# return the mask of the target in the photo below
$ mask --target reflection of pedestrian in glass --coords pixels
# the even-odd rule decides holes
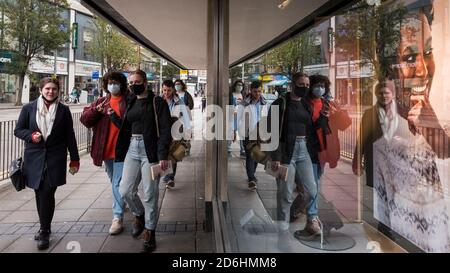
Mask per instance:
[[[257,130],[263,108],[267,104],[264,98],[261,94],[261,81],[253,81],[250,86],[250,93],[241,103],[238,107],[237,114],[238,128],[245,128],[245,138],[243,142],[244,143],[246,158],[246,162],[245,164],[248,181],[248,188],[251,190],[256,190],[257,186],[257,179],[255,176],[256,169],[258,163],[251,157],[251,153],[249,149],[250,140],[249,136],[251,131]],[[249,114],[248,127],[246,122],[247,118],[247,113]]]
[[[206,101],[207,103],[206,96],[204,95],[202,95],[202,111],[203,113],[206,107]]]
[[[115,162],[115,151],[117,140],[122,122],[121,117],[125,115],[127,101],[128,89],[126,77],[121,73],[115,72],[111,72],[103,77],[104,88],[109,91],[107,95],[96,100],[89,106],[84,108],[80,121],[88,128],[93,128],[91,155],[94,165],[101,167],[104,161],[105,169],[112,186],[113,202],[113,219],[109,232],[112,236],[121,233],[123,230],[124,202],[119,192],[119,186],[121,181],[123,168],[123,162]]]
[[[189,110],[188,106],[184,104],[184,102],[177,94],[174,89],[175,85],[171,80],[165,80],[162,85],[163,87],[163,98],[166,102],[169,107],[170,112],[172,117],[172,121],[175,122],[179,119],[181,120],[183,124],[182,128],[183,136],[190,136],[190,132],[191,126],[188,112]],[[169,174],[162,178],[163,182],[167,183],[166,187],[170,189],[171,188],[175,187],[175,178],[177,167],[177,162],[172,162],[173,173]],[[186,137],[183,139],[189,139]]]
[[[379,221],[413,242],[426,251],[439,252],[450,250],[450,242],[448,226],[449,217],[444,198],[443,187],[436,163],[437,157],[423,136],[418,134],[412,134],[406,120],[396,113],[396,103],[392,101],[390,109],[386,106],[378,108],[378,115],[383,136],[374,142],[373,147],[374,174],[373,178],[374,186],[374,215]],[[385,94],[387,91],[385,86],[379,92]],[[388,88],[395,90],[393,86]]]
[[[313,127],[311,116],[308,103],[302,98],[307,92],[308,88],[304,86],[296,86],[294,90],[281,97],[273,102],[269,111],[268,124],[270,124],[272,118],[277,118],[280,125],[281,135],[278,148],[272,154],[273,163],[272,168],[275,172],[279,167],[282,164],[288,167],[288,176],[287,181],[277,180],[277,218],[280,222],[280,243],[285,238],[289,227],[290,208],[293,200],[293,191],[296,183],[302,183],[307,193],[305,197],[307,210],[310,210],[317,195],[317,187],[314,176],[313,167],[310,155],[308,151],[307,138],[316,137]],[[311,215],[308,220],[308,227],[313,223],[315,227],[307,229],[312,231],[311,236],[319,235],[321,229],[317,221],[317,215]],[[272,111],[272,106],[279,106],[279,117],[273,117]]]
[[[232,106],[229,113],[229,120],[231,124],[229,126],[232,132],[233,140],[227,140],[228,150],[228,154],[232,153],[231,152],[231,148],[232,142],[236,141],[237,131],[237,106],[241,104],[243,100],[243,96],[242,93],[244,92],[245,86],[244,82],[241,80],[236,80],[233,84],[230,89],[229,98],[229,105]],[[243,140],[239,140],[240,148],[240,156],[245,158],[245,151],[244,147]]]
[[[38,242],[37,246],[40,250],[48,248],[50,242],[51,224],[55,209],[55,194],[57,187],[66,184],[67,160],[67,150],[70,155],[69,172],[74,175],[78,170],[80,165],[77,144],[74,132],[72,116],[69,107],[59,102],[58,96],[59,92],[59,84],[58,80],[50,78],[43,78],[39,83],[41,95],[38,99],[24,106],[21,111],[14,133],[15,136],[25,141],[24,162],[24,173],[27,178],[27,186],[34,189],[40,225],[40,229],[35,238]]]

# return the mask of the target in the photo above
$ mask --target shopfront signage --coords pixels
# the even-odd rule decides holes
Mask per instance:
[[[180,68],[180,79],[185,80],[189,79],[188,78],[188,70],[181,70]]]
[[[338,79],[357,78],[372,77],[374,74],[373,65],[369,63],[363,64],[362,65],[360,61],[357,62],[352,61],[348,62],[339,62],[336,67],[336,78]]]
[[[76,76],[82,76],[93,77],[93,71],[100,71],[101,67],[99,63],[99,65],[94,64],[77,62],[76,65]]]
[[[31,60],[29,68],[30,68],[30,71],[37,73],[49,74],[53,74],[55,71],[55,66],[54,68],[55,63],[53,59],[47,59],[43,61],[40,60],[36,58]],[[57,74],[62,75],[67,75],[67,61],[65,61],[57,60],[56,65],[57,71],[56,69]]]

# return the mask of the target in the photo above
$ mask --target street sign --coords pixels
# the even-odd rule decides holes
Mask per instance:
[[[73,49],[77,49],[78,43],[78,22],[77,24],[76,22],[72,24],[73,31],[72,32],[72,47]]]
[[[93,72],[92,70],[92,79],[99,79],[99,71],[94,70]]]
[[[333,35],[334,29],[330,27],[328,29],[328,49],[329,53],[333,53],[334,45],[334,33]]]

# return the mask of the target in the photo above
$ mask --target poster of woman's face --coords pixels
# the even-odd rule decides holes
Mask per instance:
[[[398,29],[400,37],[397,46],[396,63],[392,65],[395,76],[396,87],[395,102],[396,107],[393,115],[384,114],[385,108],[379,108],[381,126],[384,134],[390,133],[389,137],[385,136],[373,143],[374,157],[374,217],[379,221],[427,252],[450,252],[450,207],[448,190],[450,182],[450,132],[447,128],[450,115],[450,85],[446,83],[450,75],[450,37],[450,0],[422,1],[410,1],[405,4],[407,12]]]

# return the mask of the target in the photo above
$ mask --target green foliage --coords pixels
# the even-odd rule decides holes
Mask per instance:
[[[168,65],[163,65],[162,74],[162,81],[168,79],[172,80],[174,78],[179,78],[180,71],[178,67],[175,66],[170,63],[166,64]],[[154,69],[155,73],[159,75],[160,71],[160,58],[159,61],[155,63],[154,64]]]
[[[264,54],[263,59],[263,64],[266,66],[267,70],[280,70],[277,72],[283,72],[289,75],[291,75],[299,71],[303,71],[304,66],[311,64],[320,56],[320,48],[313,44],[314,34],[309,31],[301,34],[273,49]]]
[[[336,34],[336,44],[354,58],[362,60],[362,65],[373,64],[375,75],[375,81],[383,77],[387,74],[392,72],[390,66],[392,57],[396,55],[396,50],[400,37],[400,31],[399,27],[404,18],[407,11],[402,2],[394,4],[392,0],[384,0],[377,6],[369,6],[363,1],[354,6],[344,17],[346,22],[338,26]]]
[[[229,76],[233,82],[238,79],[242,79],[242,66],[233,66],[229,71]],[[248,77],[250,73],[251,68],[252,68],[251,64],[244,64],[244,77]]]
[[[94,22],[96,29],[93,41],[86,49],[88,53],[92,55],[96,59],[100,60],[102,67],[106,68],[106,70],[120,70],[124,69],[126,65],[136,65],[138,61],[137,45],[130,40],[100,18],[96,18]]]
[[[0,8],[4,13],[5,20],[0,27],[4,32],[4,38],[3,47],[13,52],[12,61],[6,68],[13,73],[19,75],[20,82],[16,101],[16,105],[20,105],[23,82],[24,77],[28,72],[28,67],[31,59],[35,57],[41,59],[40,55],[44,52],[51,52],[59,48],[70,40],[70,31],[69,20],[62,18],[61,14],[69,8],[66,0],[54,0],[50,1],[34,0],[0,0]]]

